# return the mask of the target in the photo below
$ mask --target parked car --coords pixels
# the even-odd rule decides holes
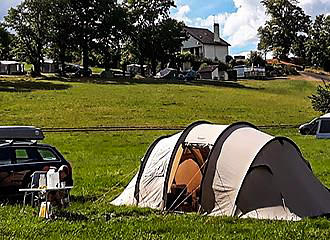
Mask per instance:
[[[89,67],[86,71],[82,66],[75,64],[66,64],[65,67],[65,73],[71,73],[73,76],[78,77],[84,76],[88,76],[88,77],[92,75],[92,71]]]
[[[323,115],[318,118],[313,119],[311,122],[303,124],[299,127],[299,132],[304,135],[316,135],[316,138],[330,138],[330,113],[328,113]]]
[[[319,118],[314,118],[314,119],[307,123],[300,125],[299,130],[299,132],[303,135],[316,135],[316,133],[318,126],[318,122]]]
[[[43,133],[39,128],[19,126],[17,127],[0,127],[0,197],[8,197],[20,194],[18,191],[21,188],[27,188],[31,180],[31,175],[36,171],[47,171],[51,167],[56,167],[57,169],[64,165],[67,166],[68,172],[64,180],[67,186],[73,186],[72,171],[71,165],[55,147],[47,144],[38,143],[37,141],[44,139]]]
[[[190,70],[184,73],[184,80],[190,81],[195,80],[198,78],[198,72],[197,72],[193,70]]]

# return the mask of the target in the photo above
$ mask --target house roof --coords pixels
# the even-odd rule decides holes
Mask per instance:
[[[199,41],[203,44],[215,45],[226,46],[232,46],[224,40],[220,38],[220,42],[215,42],[214,39],[214,33],[207,29],[191,27],[186,27],[184,28],[186,32]]]
[[[202,73],[212,72],[218,68],[218,65],[209,65],[204,67],[197,72]]]
[[[20,64],[19,62],[15,61],[0,61],[0,64],[7,65]]]

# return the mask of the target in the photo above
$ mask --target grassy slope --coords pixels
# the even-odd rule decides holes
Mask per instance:
[[[232,88],[178,85],[114,84],[101,85],[76,83],[32,82],[27,87],[33,92],[22,92],[18,93],[2,92],[0,96],[0,101],[7,103],[0,106],[0,114],[3,115],[2,124],[30,124],[42,127],[64,127],[126,125],[185,125],[199,119],[207,119],[214,122],[226,124],[241,120],[249,121],[255,124],[277,124],[281,123],[292,124],[297,124],[311,119],[315,114],[307,97],[314,91],[315,84],[311,82],[297,81],[288,82],[284,80],[260,82],[253,81],[240,83],[251,88]],[[50,89],[66,89],[64,90],[47,91],[33,90],[39,88]]]
[[[3,205],[0,209],[0,235],[5,238],[25,239],[29,238],[72,239],[208,239],[285,239],[330,238],[329,221],[323,219],[305,220],[297,223],[248,220],[229,218],[205,217],[194,215],[166,215],[146,209],[115,207],[109,205],[110,200],[122,191],[139,166],[139,160],[153,140],[161,135],[174,133],[170,131],[160,131],[146,132],[139,131],[119,133],[59,133],[47,134],[46,142],[53,144],[58,147],[68,160],[73,163],[75,187],[72,193],[72,205],[59,214],[59,219],[55,221],[43,221],[35,216],[38,210],[27,207],[22,211],[20,206]],[[314,113],[307,98],[315,89],[315,83],[302,81],[292,82],[285,81],[257,82],[252,81],[241,83],[255,89],[172,85],[104,85],[73,83],[67,83],[72,87],[64,90],[33,90],[29,92],[0,92],[1,103],[0,110],[3,125],[30,124],[45,127],[95,126],[102,125],[183,125],[199,119],[207,119],[215,122],[227,124],[237,120],[251,121],[256,124],[274,124],[283,123],[297,124],[313,118]],[[330,163],[329,156],[330,142],[326,140],[316,140],[312,137],[299,136],[296,129],[272,129],[266,131],[271,134],[288,136],[296,141],[305,156],[311,163],[315,173],[323,183],[330,187]],[[40,82],[32,82],[28,87],[39,89]],[[60,82],[50,82],[50,88],[57,89]]]

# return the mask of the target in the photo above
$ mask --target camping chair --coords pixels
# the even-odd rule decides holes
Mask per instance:
[[[31,182],[28,186],[28,187],[33,189],[33,188],[37,189],[41,187],[46,186],[46,177],[47,171],[35,171],[31,176]],[[27,202],[27,200],[30,200],[31,207],[37,205],[34,203],[39,203],[45,198],[44,194],[41,193],[43,192],[25,192],[24,195],[23,204],[25,205]],[[44,179],[44,183],[39,182],[42,177]],[[40,186],[41,183],[43,186]]]

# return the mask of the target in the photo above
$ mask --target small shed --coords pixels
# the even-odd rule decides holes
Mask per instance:
[[[202,79],[209,79],[218,80],[219,78],[219,74],[218,65],[208,65],[199,70],[198,72],[200,75]]]
[[[141,65],[139,64],[131,64],[127,65],[127,71],[134,75],[137,74],[141,74]],[[150,72],[149,71],[148,67],[147,65],[143,65],[144,71],[146,73]]]
[[[58,71],[59,69],[58,64],[56,64],[53,60],[49,59],[45,59],[43,63],[42,64],[41,68],[41,72],[46,73],[54,73]]]
[[[5,75],[11,75],[20,74],[24,74],[24,64],[16,61],[0,61],[0,74]]]

